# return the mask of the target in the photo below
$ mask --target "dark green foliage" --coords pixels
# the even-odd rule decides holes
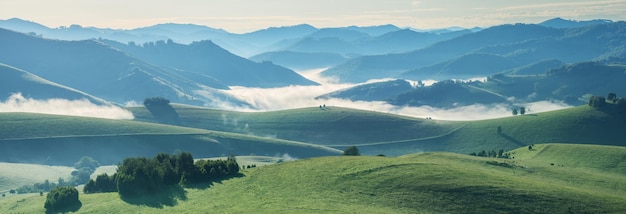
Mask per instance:
[[[343,153],[343,155],[350,156],[359,156],[360,154],[358,148],[355,146],[351,146],[347,148],[346,148]]]
[[[514,115],[518,115],[518,111],[517,108],[513,108],[515,109],[512,109],[512,114]]]
[[[117,174],[110,176],[105,173],[97,176],[95,181],[92,179],[85,185],[83,189],[84,193],[88,193],[109,192],[117,192],[116,181]]]
[[[520,107],[520,115],[524,115],[526,112],[526,111],[525,107]]]
[[[151,113],[154,117],[162,123],[171,124],[178,124],[180,121],[179,115],[175,110],[170,104],[170,100],[162,97],[152,97],[144,99],[144,105]]]
[[[161,153],[150,159],[144,157],[134,158],[127,158],[118,166],[117,173],[111,176],[105,174],[99,175],[95,181],[91,180],[85,187],[85,193],[106,192],[118,191],[122,197],[135,197],[147,194],[154,194],[162,190],[178,184],[186,184],[216,180],[222,177],[236,175],[240,169],[234,156],[230,156],[225,160],[200,160],[194,164],[194,159],[190,153],[183,152],[177,155],[170,155]]]
[[[57,187],[53,189],[48,193],[46,201],[43,208],[46,208],[47,212],[60,212],[77,211],[79,207],[80,209],[81,203],[79,200],[79,194],[75,187],[63,186],[65,187]]]
[[[588,105],[591,106],[595,108],[602,108],[606,103],[606,99],[602,96],[591,96],[589,101]]]
[[[610,92],[607,97],[607,100],[614,102],[617,100],[617,95],[615,93],[611,92]]]
[[[502,158],[507,159],[511,158],[511,154],[509,153],[505,153],[504,149],[500,149],[499,151],[492,150],[488,151],[483,150],[477,153],[475,152],[470,153],[470,155],[474,156],[485,157]]]
[[[74,168],[77,169],[87,168],[93,170],[94,172],[96,168],[100,166],[100,163],[92,158],[88,156],[83,156],[78,162],[74,164]]]

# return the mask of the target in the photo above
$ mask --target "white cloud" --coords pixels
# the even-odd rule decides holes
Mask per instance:
[[[56,99],[38,100],[30,98],[25,98],[19,93],[10,95],[4,102],[0,102],[0,112],[23,112],[48,114],[65,115],[91,117],[114,119],[133,119],[134,117],[131,112],[113,105],[97,105],[85,99],[77,100]]]

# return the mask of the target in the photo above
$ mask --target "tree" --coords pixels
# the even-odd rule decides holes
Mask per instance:
[[[526,111],[525,107],[520,107],[520,115],[524,115]]]
[[[612,92],[610,92],[607,97],[607,100],[609,100],[613,102],[615,102],[617,98],[616,94]]]
[[[517,107],[516,109],[515,107],[512,111],[513,116],[514,115],[517,115],[518,113]]]
[[[74,164],[74,168],[77,169],[87,168],[93,170],[91,171],[95,171],[96,168],[100,166],[100,163],[92,158],[88,156],[83,156],[78,162]]]
[[[48,212],[62,212],[77,211],[82,204],[79,200],[79,194],[75,187],[63,186],[65,187],[57,187],[51,190],[48,194],[45,202],[44,207]]]
[[[349,147],[348,147],[344,150],[343,155],[350,156],[359,156],[360,154],[358,148],[355,146],[351,146]]]
[[[604,106],[606,102],[606,99],[602,96],[591,96],[588,105],[595,108],[600,108]]]

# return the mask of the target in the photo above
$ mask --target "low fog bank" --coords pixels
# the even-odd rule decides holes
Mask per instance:
[[[19,93],[10,95],[4,102],[0,102],[0,112],[22,112],[48,114],[90,117],[112,119],[133,119],[134,117],[131,112],[122,108],[112,105],[99,105],[92,103],[88,100],[85,99],[77,100],[55,99],[39,100],[23,97],[21,93]]]
[[[321,84],[317,86],[292,86],[277,88],[260,88],[234,87],[230,90],[224,90],[223,92],[245,101],[249,103],[252,107],[238,107],[229,105],[226,103],[220,105],[223,109],[252,112],[281,110],[298,108],[313,107],[324,105],[330,107],[334,106],[352,108],[422,118],[429,118],[441,120],[455,120],[460,121],[490,119],[512,116],[512,107],[526,107],[528,114],[557,110],[572,107],[564,103],[556,101],[541,101],[529,103],[525,103],[513,105],[509,103],[493,104],[489,105],[477,104],[466,106],[457,106],[445,109],[426,106],[413,107],[407,106],[395,106],[384,102],[376,101],[372,102],[364,101],[354,101],[334,98],[328,99],[315,99],[315,97],[342,89],[355,86],[360,84],[354,84],[338,83],[334,79],[322,77],[319,73],[324,69],[319,69],[310,71],[299,72],[304,76]],[[367,81],[367,83],[385,81],[391,80],[389,79]],[[429,86],[434,81],[427,81]],[[483,80],[478,78],[473,80],[478,81]]]

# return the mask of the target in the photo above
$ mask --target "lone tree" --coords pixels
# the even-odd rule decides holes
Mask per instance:
[[[512,109],[512,113],[513,115],[517,115],[518,113],[518,112],[517,108],[513,108],[515,109]]]
[[[595,108],[600,108],[604,106],[606,102],[606,99],[602,96],[591,96],[589,101],[588,105]]]
[[[351,146],[349,147],[348,147],[344,150],[343,155],[348,156],[360,156],[360,154],[358,148],[355,146]]]
[[[520,115],[524,115],[526,111],[525,107],[520,107],[520,113],[519,111]]]
[[[57,187],[53,189],[48,193],[44,207],[48,212],[52,213],[61,212],[61,213],[77,211],[83,204],[79,201],[79,194],[77,189],[73,187],[67,186],[63,187]]]
[[[611,101],[615,103],[617,100],[617,95],[615,93],[611,92],[610,92],[607,97],[607,100]]]

